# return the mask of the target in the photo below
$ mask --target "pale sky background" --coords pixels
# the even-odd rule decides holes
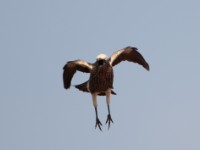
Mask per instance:
[[[164,1],[158,0],[97,0],[0,0],[0,7],[0,115],[0,150],[108,150],[200,150],[200,144],[200,58],[200,0],[168,0]],[[110,56],[113,52],[127,46],[135,46],[149,63],[151,68],[150,73],[137,64],[125,62],[120,64],[114,68],[115,76],[114,89],[118,96],[111,96],[111,112],[114,123],[108,131],[104,124],[102,133],[95,128],[95,113],[90,94],[80,92],[73,87],[68,90],[64,90],[62,80],[63,66],[68,61],[80,58],[94,63],[96,55],[103,52]],[[99,117],[102,123],[105,124],[107,113],[105,97],[98,97],[99,111]],[[88,79],[89,75],[78,72],[73,79],[72,84],[81,83]]]

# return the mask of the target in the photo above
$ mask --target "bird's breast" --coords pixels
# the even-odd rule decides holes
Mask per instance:
[[[90,78],[89,81],[89,85],[91,93],[93,91],[97,92],[97,91],[99,92],[107,90],[108,88],[112,88],[113,82],[113,70],[111,66],[103,66],[99,67],[95,67],[91,72]]]

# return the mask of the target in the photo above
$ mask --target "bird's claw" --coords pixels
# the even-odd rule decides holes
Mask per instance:
[[[98,118],[97,117],[96,122],[95,129],[98,125],[98,127],[100,130],[101,131],[103,130],[101,128],[102,124]]]
[[[110,124],[111,122],[114,123],[112,119],[110,114],[108,114],[106,122],[106,125],[108,122],[108,130],[110,128]]]

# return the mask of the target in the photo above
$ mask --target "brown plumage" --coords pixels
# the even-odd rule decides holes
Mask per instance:
[[[108,88],[112,89],[113,87],[113,71],[112,66],[108,63],[110,62],[105,61],[103,65],[100,67],[98,67],[98,65],[98,61],[97,64],[94,65],[97,66],[97,67],[94,67],[91,71],[89,81],[89,89],[91,93],[99,92],[103,92],[107,90]]]
[[[74,86],[81,91],[86,92],[90,92],[88,88],[87,87],[89,83],[89,80],[81,84],[77,85]],[[99,92],[98,95],[101,96],[105,96],[106,94],[104,90],[103,92]],[[111,94],[116,95],[116,93],[112,90],[111,89]]]
[[[137,51],[138,49],[134,47],[127,47],[127,48],[120,50],[119,50],[114,53],[113,54],[111,57],[110,63],[111,61],[112,66],[114,66],[121,62],[122,61],[128,61],[140,64],[141,65],[146,69],[148,70],[150,69],[148,64],[140,53]]]
[[[123,61],[128,61],[140,64],[141,65],[146,69],[149,70],[149,66],[148,64],[143,57],[137,50],[137,48],[133,47],[127,47],[125,48],[117,51],[113,53],[113,54],[109,59],[105,54],[101,54],[97,56],[97,58],[96,62],[92,64],[87,62],[83,60],[79,60],[71,61],[67,62],[63,68],[64,70],[63,74],[63,78],[64,88],[68,89],[70,87],[72,78],[77,70],[82,72],[89,73],[90,73],[90,77],[89,80],[81,84],[74,86],[77,88],[82,91],[91,93],[96,114],[96,127],[98,126],[101,131],[101,125],[102,125],[98,117],[97,106],[97,98],[96,100],[97,95],[106,96],[106,100],[108,108],[108,114],[106,123],[108,123],[108,128],[110,127],[110,123],[113,122],[113,121],[110,114],[110,106],[109,108],[110,100],[110,94],[112,94],[116,95],[116,93],[112,90],[113,88],[113,80],[114,76],[113,71],[113,67]]]

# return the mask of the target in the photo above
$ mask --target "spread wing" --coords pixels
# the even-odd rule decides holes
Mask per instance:
[[[73,78],[73,76],[76,72],[77,70],[82,72],[89,73],[90,73],[91,69],[92,71],[93,65],[94,64],[91,64],[83,60],[74,60],[76,61],[71,61],[67,62],[63,68],[64,72],[63,73],[63,78],[64,88],[67,89],[70,87],[72,78]]]
[[[143,57],[137,50],[137,48],[133,47],[126,47],[126,48],[119,50],[113,53],[113,54],[110,58],[110,62],[111,66],[115,66],[116,65],[122,61],[128,61],[140,64],[141,65],[146,69],[149,70],[149,66],[148,64]]]

